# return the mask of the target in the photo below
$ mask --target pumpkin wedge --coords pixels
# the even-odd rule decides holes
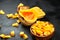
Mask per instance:
[[[29,10],[31,10],[35,13],[38,19],[41,18],[42,18],[46,15],[44,11],[38,7],[34,7]]]
[[[23,17],[25,20],[26,21],[29,23],[33,23],[37,20],[37,16],[31,11],[33,10],[28,9],[26,10],[20,10],[19,15]]]

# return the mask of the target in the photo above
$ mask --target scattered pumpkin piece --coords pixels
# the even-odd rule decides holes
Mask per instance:
[[[9,13],[11,14],[7,14],[8,19],[9,18],[13,18],[12,19],[18,18],[18,14],[16,12],[15,14]]]
[[[16,13],[11,17],[14,19],[18,18],[18,14]]]
[[[5,38],[5,34],[1,34],[0,37]]]
[[[11,31],[10,34],[13,38],[15,36],[15,32],[13,31]]]
[[[25,33],[23,37],[24,39],[28,39],[28,37]]]
[[[8,19],[9,18],[12,18],[13,14],[11,13],[12,14],[7,14]]]
[[[12,36],[9,35],[5,36],[5,38],[12,38],[10,37]]]
[[[19,36],[20,35],[22,38],[24,36],[24,32],[20,32]]]
[[[2,14],[2,15],[6,13],[2,10],[0,10],[0,14]]]
[[[11,38],[11,36],[9,35],[1,34],[0,37],[3,38]]]
[[[18,17],[14,15],[13,14],[12,19],[16,19]]]
[[[22,22],[18,19],[17,22],[18,23]]]
[[[26,35],[24,32],[20,32],[20,36],[24,39],[28,39],[27,33]]]
[[[19,24],[17,23],[13,23],[12,26],[14,27],[18,27]]]
[[[15,16],[18,17],[18,13],[15,13]]]

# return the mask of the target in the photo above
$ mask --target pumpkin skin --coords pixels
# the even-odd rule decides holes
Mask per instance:
[[[37,19],[38,19],[42,18],[46,15],[44,11],[38,7],[34,7],[30,9],[37,15]]]
[[[19,15],[19,18],[23,24],[24,24],[28,26],[34,23],[34,22],[36,22],[37,19],[42,18],[45,16],[45,13],[38,7],[29,8],[28,6],[20,6],[17,11]],[[22,9],[21,7],[23,7]],[[25,7],[25,10],[24,7]],[[21,19],[22,19],[22,20]]]

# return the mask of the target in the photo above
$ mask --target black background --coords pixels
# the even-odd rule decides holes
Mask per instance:
[[[10,38],[12,39],[7,39],[10,40],[24,40],[20,37],[19,36],[19,32],[23,31],[29,36],[28,40],[33,40],[32,36],[31,35],[28,27],[25,27],[21,24],[20,23],[18,28],[16,28],[11,26],[11,24],[16,22],[16,18],[15,20],[13,19],[8,19],[6,16],[7,13],[8,14],[9,13],[15,13],[17,8],[17,5],[20,3],[25,3],[23,4],[31,7],[38,6],[43,9],[43,10],[46,14],[45,18],[43,18],[43,20],[47,20],[54,24],[55,28],[55,35],[49,40],[60,40],[60,7],[59,3],[60,5],[59,0],[0,0],[0,11],[1,9],[5,11],[6,14],[5,14],[5,15],[0,15],[0,25],[2,25],[2,28],[0,30],[0,35],[2,33],[9,34],[10,32],[10,31],[14,30],[16,35],[17,36]],[[0,40],[2,40],[1,38]],[[3,38],[3,40],[4,40],[4,39]]]

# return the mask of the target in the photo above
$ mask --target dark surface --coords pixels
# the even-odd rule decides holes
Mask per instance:
[[[0,25],[2,25],[2,28],[0,30],[0,35],[2,33],[9,34],[10,32],[10,31],[14,30],[16,35],[17,36],[10,38],[12,39],[7,39],[10,40],[24,40],[20,37],[19,36],[19,32],[24,31],[28,36],[29,37],[28,40],[33,40],[33,39],[30,33],[29,28],[27,28],[21,25],[23,24],[20,24],[18,28],[12,27],[11,24],[16,22],[16,18],[15,20],[13,19],[8,19],[6,16],[6,14],[11,13],[15,13],[17,8],[17,6],[20,2],[25,4],[26,5],[31,6],[29,7],[38,6],[44,10],[46,14],[45,18],[42,20],[47,20],[54,24],[55,28],[56,29],[55,34],[50,40],[60,40],[60,14],[59,16],[60,12],[59,9],[60,11],[59,4],[58,2],[60,1],[55,0],[57,1],[54,1],[50,0],[52,1],[44,0],[39,0],[41,1],[37,0],[0,0],[0,11],[1,9],[4,10],[6,12],[5,15],[0,15]],[[1,38],[0,40],[2,40]],[[53,4],[53,2],[54,2],[54,3]]]

